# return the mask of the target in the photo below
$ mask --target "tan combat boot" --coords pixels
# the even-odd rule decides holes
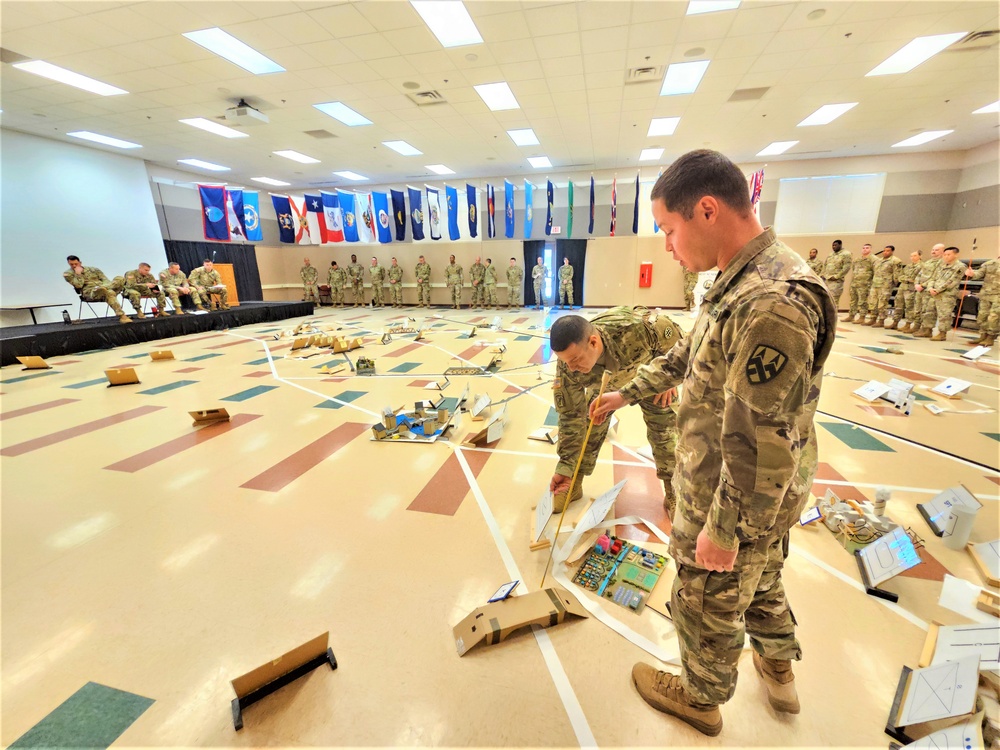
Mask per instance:
[[[553,513],[557,514],[562,513],[569,504],[582,498],[582,480],[578,479],[572,490],[568,502],[566,498],[566,493],[555,493],[553,500]]]
[[[119,316],[119,318],[118,319],[120,323],[131,323],[133,322],[128,316],[123,313]]]
[[[136,314],[137,318],[141,319],[145,319],[146,315],[144,313],[141,308],[136,311]]]
[[[915,334],[914,332],[914,337],[923,338],[932,338],[932,328],[920,328]]]
[[[987,336],[986,332],[981,332],[978,338],[967,343],[971,346],[980,345]]]
[[[892,318],[890,324],[884,327],[887,330],[896,330],[899,328],[899,324],[900,320],[897,318]]]
[[[981,346],[992,347],[995,341],[995,336],[991,334],[987,334],[983,340],[980,343]]]
[[[794,683],[794,678],[790,660],[778,660],[764,657],[753,650],[753,666],[764,683],[768,696],[768,700],[772,708],[776,711],[786,713],[797,714],[801,711]]]
[[[641,662],[634,665],[632,672],[632,680],[641,697],[653,708],[678,718],[704,734],[710,736],[716,736],[721,732],[723,724],[720,710],[717,705],[705,705],[695,702],[682,688],[680,676],[657,670],[651,666]]]
[[[853,322],[854,314],[850,313],[842,319],[841,318],[841,322],[848,323],[849,323]]]
[[[873,322],[873,327],[882,328],[886,327],[884,325],[885,319],[883,318],[878,318]]]
[[[938,333],[933,335],[930,340],[938,342],[945,341],[947,340],[947,334],[943,331],[939,331]]]

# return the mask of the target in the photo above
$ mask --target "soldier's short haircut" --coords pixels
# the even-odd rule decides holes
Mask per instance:
[[[843,244],[841,239],[835,239],[832,244],[841,245]]]
[[[151,267],[149,263],[145,262],[140,262],[137,267],[141,267],[145,266],[147,267]]]
[[[397,260],[395,256],[394,255],[391,259],[391,260],[395,261]]]
[[[696,203],[703,197],[712,196],[743,216],[749,214],[752,209],[746,177],[732,161],[722,154],[712,150],[702,149],[689,152],[675,160],[656,182],[650,196],[651,201],[661,200],[668,211],[679,214],[686,220],[693,218]]]
[[[550,330],[550,346],[552,351],[558,353],[564,351],[573,344],[584,344],[597,329],[586,319],[577,315],[562,316],[554,322]]]
[[[180,264],[176,261],[169,261],[168,263],[168,267],[173,266],[178,266],[178,268]]]
[[[206,258],[204,259],[203,259],[202,263],[211,262],[213,262],[210,259]]]
[[[68,263],[69,262],[74,261],[78,261],[80,260],[78,256],[74,255],[70,255],[66,257]]]
[[[486,258],[487,263],[491,263],[492,262],[491,258]]]
[[[960,252],[959,248],[952,246],[944,248],[944,252],[952,251],[957,254]]]
[[[914,251],[918,256],[922,257],[922,250],[920,249],[918,249]]]
[[[516,259],[515,257],[511,257],[510,260],[514,260],[516,263]]]
[[[895,246],[893,245],[887,245],[886,244],[885,249],[889,249],[889,250],[894,252],[895,250]]]
[[[333,266],[338,266],[337,261],[336,262],[335,260],[331,262],[332,267]]]

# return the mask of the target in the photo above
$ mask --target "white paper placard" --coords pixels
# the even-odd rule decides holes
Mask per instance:
[[[956,661],[914,670],[909,677],[910,685],[899,713],[899,726],[907,726],[970,713],[974,708],[978,684],[979,654],[973,654]]]
[[[601,524],[607,515],[611,507],[627,480],[625,479],[620,482],[599,497],[595,499],[588,511],[576,526],[575,531],[582,533],[590,530]]]
[[[471,411],[471,416],[475,417],[482,413],[483,410],[491,404],[491,397],[487,394],[484,394],[477,396]]]
[[[981,669],[1000,669],[1000,621],[993,617],[993,623],[964,625],[938,626],[935,649],[931,663],[932,666],[947,661],[956,661],[973,653],[979,656]]]
[[[959,614],[972,621],[980,623],[996,623],[998,619],[978,609],[976,603],[979,596],[985,589],[966,580],[946,574],[944,579],[938,604],[943,607]]]
[[[930,390],[935,393],[951,398],[959,395],[970,387],[972,383],[956,378],[949,378]]]
[[[873,402],[888,393],[891,388],[887,385],[875,380],[871,380],[862,386],[856,389],[853,393],[869,403]]]
[[[977,346],[960,355],[963,358],[974,361],[976,360],[991,350],[991,347],[983,346]]]
[[[551,515],[553,510],[553,492],[547,491],[538,502],[535,509],[535,529],[536,535],[532,542],[538,542]]]

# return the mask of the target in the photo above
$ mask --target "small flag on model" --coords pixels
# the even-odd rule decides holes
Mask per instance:
[[[391,197],[395,227],[396,241],[401,242],[405,240],[406,232],[406,219],[407,215],[404,195],[402,191],[391,189]]]

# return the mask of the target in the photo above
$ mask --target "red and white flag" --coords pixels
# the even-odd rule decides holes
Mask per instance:
[[[758,205],[760,200],[764,176],[764,169],[762,168],[752,174],[749,180],[749,190],[752,208],[755,216],[759,216],[758,209]]]
[[[304,197],[298,198],[289,195],[289,201],[295,223],[295,243],[301,245],[307,245],[312,244],[306,202]]]

